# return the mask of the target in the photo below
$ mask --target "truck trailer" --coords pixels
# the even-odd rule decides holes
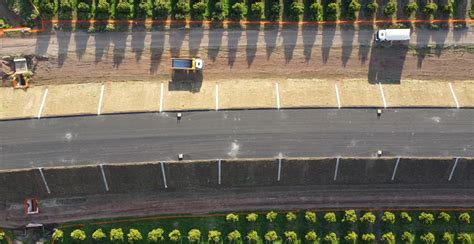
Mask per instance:
[[[377,42],[381,42],[402,41],[406,41],[410,40],[410,29],[385,29],[381,30],[378,30],[375,34],[375,41]]]
[[[195,70],[199,71],[203,69],[204,63],[202,59],[196,58],[172,58],[172,62],[171,66],[173,70],[184,70],[195,71]]]

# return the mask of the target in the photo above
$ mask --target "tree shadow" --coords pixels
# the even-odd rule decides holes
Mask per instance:
[[[418,69],[422,68],[423,62],[430,49],[431,49],[429,45],[431,31],[427,29],[420,26],[420,27],[417,28],[417,36],[416,40],[417,44],[416,43],[417,61],[417,67]]]
[[[95,46],[95,62],[96,64],[102,61],[102,58],[106,52],[108,52],[110,45],[110,34],[108,33],[103,32],[101,33],[96,33],[94,34]]]
[[[223,27],[223,23],[221,22],[212,22],[210,25],[209,33],[208,48],[208,58],[212,60],[212,62],[215,62],[220,50],[222,43],[222,39],[224,30]]]
[[[335,34],[336,26],[335,24],[327,24],[323,26],[322,35],[322,47],[321,47],[323,63],[326,64],[328,60],[330,55],[330,51],[332,47]]]
[[[88,44],[88,42],[90,35],[88,32],[84,31],[77,30],[75,33],[74,37],[76,45],[76,51],[75,49],[77,59],[80,60],[81,60],[86,51]]]
[[[318,30],[318,24],[306,24],[302,26],[302,32],[304,49],[303,51],[305,59],[306,64],[307,63],[311,60],[312,56],[313,48],[315,44]]]
[[[136,62],[139,62],[143,53],[145,39],[147,34],[145,24],[144,22],[134,22],[132,25],[132,35],[131,44],[132,50],[135,54],[135,58]]]
[[[188,41],[190,55],[193,57],[197,57],[199,56],[202,39],[204,35],[204,29],[201,23],[191,23],[191,28],[189,32],[189,43]]]
[[[235,62],[238,49],[238,43],[243,31],[240,23],[233,23],[228,25],[227,31],[228,35],[228,65],[232,68]]]
[[[170,27],[169,34],[170,32],[169,38],[170,52],[173,58],[174,57],[180,57],[180,53],[182,46],[184,40],[188,31],[186,29],[186,23],[182,22],[172,22]]]
[[[58,67],[62,67],[63,66],[68,54],[68,52],[71,36],[71,32],[67,30],[65,31],[60,30],[56,32],[56,33],[58,45]]]
[[[248,24],[245,33],[246,31],[246,39],[247,37],[246,43],[246,58],[248,66],[249,67],[251,66],[256,56],[257,48],[257,44],[260,31],[260,24]]]
[[[171,91],[189,91],[193,93],[195,93],[199,92],[202,85],[203,77],[203,75],[201,71],[194,71],[178,70],[174,70],[172,74],[172,79],[168,84],[168,90]]]
[[[466,19],[468,9],[470,9],[470,7],[468,4],[468,0],[458,0],[454,2],[454,19]],[[469,28],[466,23],[456,23],[455,26],[453,33],[454,39],[457,43],[458,42],[466,35],[467,35]],[[471,4],[474,4],[474,0],[471,0]]]
[[[298,36],[299,29],[298,24],[284,24],[282,28],[281,34],[283,39],[285,62],[288,63],[292,60],[293,56],[293,54],[296,44]]]
[[[382,43],[384,44],[373,45],[371,49],[370,59],[368,71],[368,82],[374,84],[380,82],[380,83],[395,84],[400,84],[403,68],[408,50],[409,49],[408,45],[402,44],[390,44]]]
[[[165,32],[166,32],[164,23],[158,22],[160,23],[153,23],[153,31],[151,34],[150,53],[151,51],[150,60],[150,74],[155,74],[158,72],[160,63],[161,63],[161,58],[163,54],[164,50]]]
[[[279,31],[279,24],[265,24],[264,27],[264,37],[266,48],[266,56],[268,61],[271,56],[271,54],[275,51],[276,47],[276,43]]]
[[[349,60],[352,54],[353,46],[353,41],[355,34],[355,29],[353,24],[342,24],[341,27],[342,48],[342,52],[341,59],[343,67],[346,67],[347,63]]]
[[[124,32],[120,31],[120,32],[113,33],[112,37],[112,41],[114,45],[113,52],[113,64],[114,68],[119,68],[120,65],[125,57],[126,41],[127,43],[128,32]]]
[[[46,54],[47,54],[48,49],[50,44],[51,38],[51,37],[53,34],[50,27],[40,34],[39,33],[36,39],[35,52],[36,55],[42,56]]]
[[[373,24],[371,23],[372,24],[363,25],[359,25],[358,38],[359,47],[358,54],[359,59],[361,63],[361,64],[365,64],[367,60],[371,45],[373,41],[374,32],[373,28]]]

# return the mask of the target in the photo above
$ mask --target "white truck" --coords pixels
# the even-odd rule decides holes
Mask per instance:
[[[402,41],[406,41],[410,40],[410,29],[381,29],[383,30],[378,30],[375,34],[375,41],[377,42],[381,42]]]
[[[171,67],[173,70],[182,70],[195,71],[195,70],[199,71],[203,69],[204,65],[204,63],[202,59],[196,58],[172,58],[172,62]]]

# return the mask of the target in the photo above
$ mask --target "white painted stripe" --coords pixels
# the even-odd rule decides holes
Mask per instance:
[[[162,162],[160,162],[161,166],[161,169],[164,183],[164,187],[167,188],[167,184],[165,172],[164,167],[164,163]]]
[[[105,87],[103,83],[101,86],[101,90],[99,99],[98,110],[97,115],[100,115],[101,114],[102,104],[104,92]]]
[[[450,89],[454,100],[457,108],[459,109],[460,107],[459,103],[454,90],[452,86],[451,82],[447,83],[449,84],[449,87]]]
[[[336,97],[337,99],[338,106],[339,110],[341,108],[341,104],[339,92],[337,84],[335,84]]]
[[[39,171],[42,179],[43,181],[48,194],[51,194],[50,190],[44,175],[42,169],[43,168],[38,168]]]
[[[218,84],[216,84],[215,87],[215,93],[216,105],[215,110],[218,111],[219,109],[219,93]]]
[[[109,191],[108,183],[106,178],[105,173],[103,168],[103,164],[99,164],[100,169],[102,174],[103,181],[107,192],[108,191]]]
[[[281,175],[281,158],[278,158],[278,170],[277,181],[280,181]]]
[[[448,181],[451,181],[452,178],[455,170],[457,166],[458,162],[460,158],[458,156],[455,160],[454,164],[449,177]]]
[[[221,161],[219,158],[218,163],[218,183],[220,186],[221,182]]]
[[[41,118],[45,103],[48,93],[48,88],[46,88],[44,92],[43,98],[41,103],[40,106],[37,117],[39,119]]]
[[[159,112],[161,113],[163,110],[163,99],[164,85],[162,81],[161,85],[160,96],[160,105]]]
[[[276,84],[276,95],[277,109],[280,109],[280,100],[279,89],[279,85],[278,83],[274,83]]]
[[[334,181],[335,181],[337,180],[338,168],[339,167],[340,157],[337,157],[336,165],[335,170],[334,177]]]
[[[387,103],[385,98],[384,93],[382,86],[382,85],[379,81],[378,85],[379,83],[379,87],[380,91],[384,106],[384,108],[387,108]]]
[[[400,157],[398,157],[396,163],[395,167],[394,168],[391,180],[392,182],[395,178],[396,174],[400,160]]]

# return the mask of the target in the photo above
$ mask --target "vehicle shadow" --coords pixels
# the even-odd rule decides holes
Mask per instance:
[[[246,44],[246,58],[248,66],[249,67],[251,66],[256,56],[257,48],[257,44],[261,26],[259,25],[261,24],[248,24],[246,28],[246,39],[247,37]]]
[[[236,60],[237,56],[238,47],[238,43],[243,31],[242,27],[240,23],[229,24],[227,29],[228,37],[228,65],[232,68]]]
[[[172,79],[168,84],[168,90],[171,91],[188,91],[194,93],[196,93],[200,91],[202,85],[203,79],[203,72],[199,71],[174,70],[172,73]]]
[[[371,51],[368,72],[368,79],[369,83],[373,84],[377,83],[396,84],[400,84],[402,74],[404,65],[409,48],[407,44],[396,44],[381,43],[372,46]]]

